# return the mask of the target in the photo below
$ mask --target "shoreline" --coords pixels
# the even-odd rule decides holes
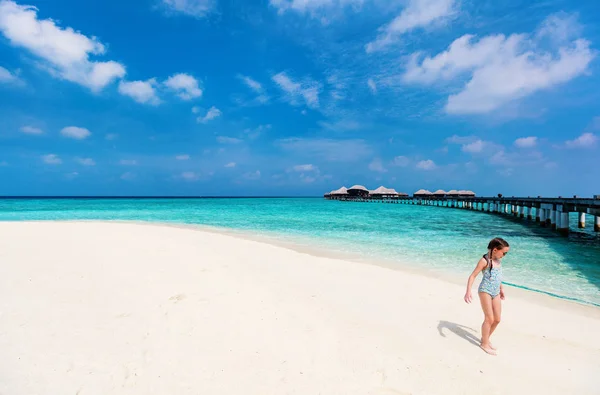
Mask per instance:
[[[465,273],[464,276],[454,275],[448,272],[442,272],[426,269],[420,266],[399,260],[381,259],[370,259],[357,253],[345,253],[330,250],[324,247],[307,245],[302,243],[293,241],[294,237],[284,240],[266,234],[238,229],[198,224],[192,224],[151,221],[121,220],[35,220],[33,221],[5,221],[7,222],[18,222],[45,223],[50,222],[73,223],[89,223],[130,224],[144,226],[152,226],[185,229],[222,235],[268,244],[315,257],[340,260],[370,265],[438,280],[465,287],[469,273]],[[510,290],[508,297],[516,296],[540,306],[553,308],[571,312],[576,311],[584,315],[600,318],[600,306],[593,303],[530,288],[520,285],[503,282]],[[474,289],[480,280],[478,276]]]

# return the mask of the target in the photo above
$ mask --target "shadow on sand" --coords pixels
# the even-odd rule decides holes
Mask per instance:
[[[478,347],[480,346],[480,340],[475,333],[477,333],[474,329],[454,323],[446,321],[440,321],[437,328],[439,333],[441,337],[446,337],[444,330],[446,329],[454,334],[459,337]]]

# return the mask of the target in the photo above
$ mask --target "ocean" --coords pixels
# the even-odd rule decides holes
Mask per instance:
[[[600,236],[589,229],[578,231],[575,215],[571,219],[572,233],[567,239],[550,230],[525,221],[492,214],[440,207],[393,204],[328,201],[321,198],[215,198],[183,199],[86,199],[68,198],[64,199],[0,199],[0,221],[51,220],[114,220],[209,226],[228,230],[248,233],[304,247],[309,247],[361,260],[414,269],[442,277],[447,276],[465,281],[479,259],[486,251],[488,240],[497,236],[505,238],[511,244],[511,250],[503,262],[505,284],[600,307]],[[592,216],[586,222],[592,224]]]

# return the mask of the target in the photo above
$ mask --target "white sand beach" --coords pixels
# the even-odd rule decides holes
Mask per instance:
[[[159,395],[216,394],[248,395],[283,394],[446,394],[600,394],[600,316],[598,308],[575,305],[545,296],[542,304],[508,288],[503,320],[492,340],[500,351],[497,357],[486,355],[477,345],[482,314],[478,304],[466,305],[463,300],[464,286],[416,274],[360,263],[314,256],[278,246],[206,231],[154,225],[92,222],[0,222],[0,395],[62,395],[155,394]]]

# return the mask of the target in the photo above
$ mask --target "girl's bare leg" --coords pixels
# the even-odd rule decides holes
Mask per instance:
[[[490,342],[491,329],[494,322],[494,314],[491,295],[481,292],[479,295],[483,312],[484,312],[484,321],[482,325],[482,329],[481,348],[489,354],[496,355],[495,349],[492,349]]]
[[[491,336],[497,327],[501,320],[502,308],[501,300],[499,296],[494,297],[492,300],[493,322],[490,329],[490,336]],[[496,349],[490,342],[490,347],[495,350]]]

